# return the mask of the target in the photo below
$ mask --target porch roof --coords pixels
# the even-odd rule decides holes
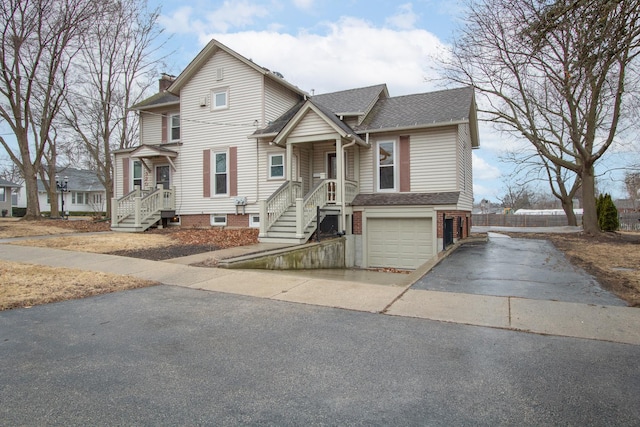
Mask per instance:
[[[178,156],[178,152],[160,146],[143,144],[134,149],[131,153],[130,157],[141,158],[155,157],[157,156],[174,158]]]
[[[352,202],[352,206],[399,206],[403,205],[407,206],[416,205],[455,205],[458,201],[460,192],[441,192],[439,193],[386,193],[364,194],[358,194]]]
[[[172,160],[178,156],[178,152],[159,146],[153,145],[141,145],[133,150],[130,155],[131,158],[136,158],[141,159],[142,163],[147,170],[150,170],[150,168],[142,159],[148,158],[159,157],[164,157],[170,165],[173,170],[176,171],[176,167]]]
[[[5,187],[16,188],[21,187],[20,185],[0,178],[0,187]]]

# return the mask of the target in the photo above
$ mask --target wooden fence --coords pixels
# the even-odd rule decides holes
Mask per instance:
[[[506,215],[502,214],[472,214],[472,225],[477,226],[493,226],[516,227],[542,227],[567,226],[568,222],[565,215],[516,215],[510,214]],[[620,223],[620,230],[625,231],[640,231],[640,213],[625,213],[620,215],[619,219]],[[580,225],[582,221],[582,215],[577,215],[577,221]]]

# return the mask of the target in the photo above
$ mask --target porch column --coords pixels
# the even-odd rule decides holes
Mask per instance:
[[[286,162],[287,180],[292,181],[294,181],[293,172],[293,144],[287,142],[286,145]]]
[[[343,182],[345,178],[344,155],[342,148],[342,141],[340,137],[335,139],[336,147],[336,181],[337,179],[336,188],[336,205],[344,207],[344,200],[342,192],[343,186]],[[340,227],[341,231],[344,227],[343,225]]]

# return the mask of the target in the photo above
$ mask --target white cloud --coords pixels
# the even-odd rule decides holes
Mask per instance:
[[[243,55],[254,60],[258,64],[282,73],[288,81],[308,91],[315,88],[315,94],[383,83],[387,83],[392,96],[413,93],[418,93],[440,88],[433,83],[426,83],[425,78],[434,81],[437,77],[431,67],[431,60],[444,46],[433,34],[421,29],[405,30],[401,31],[375,27],[371,23],[357,18],[344,17],[335,22],[323,24],[324,34],[314,34],[303,31],[295,35],[266,31],[225,33],[213,32],[199,35],[203,45],[214,37]]]
[[[481,157],[475,153],[472,153],[473,171],[474,181],[475,179],[484,180],[491,180],[500,178],[502,174],[499,168],[491,164],[486,161]]]
[[[293,3],[296,8],[304,10],[310,10],[312,9],[314,4],[314,0],[293,0]]]
[[[200,37],[203,33],[210,32],[226,32],[235,29],[242,29],[254,23],[256,18],[261,18],[269,15],[269,11],[266,7],[252,3],[246,0],[238,1],[233,1],[227,0],[218,8],[210,12],[202,11],[198,11],[198,17],[193,16],[194,12],[191,7],[184,7],[177,9],[169,16],[164,15],[160,17],[159,21],[169,33],[186,34],[196,34]]]
[[[411,3],[407,3],[400,6],[398,13],[386,19],[387,25],[403,30],[408,30],[413,29],[418,19],[418,15],[413,12],[413,7]]]

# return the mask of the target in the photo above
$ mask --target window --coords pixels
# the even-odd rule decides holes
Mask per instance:
[[[228,108],[228,87],[223,89],[216,89],[212,90],[211,96],[212,102],[212,110],[223,109]]]
[[[0,187],[0,202],[4,202],[6,201],[6,197],[5,192],[6,192],[5,187]]]
[[[396,189],[395,179],[396,165],[396,145],[394,141],[384,141],[378,143],[378,157],[377,161],[378,171],[378,190],[385,191],[392,191]]]
[[[85,193],[79,192],[72,192],[72,203],[75,204],[84,204],[86,199],[87,203],[88,201],[88,197],[85,197]]]
[[[214,194],[218,195],[227,194],[227,173],[228,169],[227,160],[227,154],[225,151],[220,153],[214,153],[214,162],[215,166],[214,175]]]
[[[269,157],[269,178],[284,178],[284,154],[270,154]]]
[[[133,187],[137,186],[142,189],[143,178],[142,180],[142,162],[139,160],[134,160],[133,163]]]
[[[93,196],[93,202],[91,202],[95,205],[101,205],[102,203],[102,194],[100,193],[94,193]]]
[[[180,139],[180,115],[178,114],[172,114],[174,115],[170,115],[169,119],[170,127],[170,141],[179,141]]]
[[[227,219],[226,214],[212,214],[211,216],[211,220],[210,222],[212,226],[226,226],[227,222]]]
[[[250,214],[249,217],[249,225],[250,227],[254,227],[256,228],[260,226],[260,219],[259,215],[255,214]]]

